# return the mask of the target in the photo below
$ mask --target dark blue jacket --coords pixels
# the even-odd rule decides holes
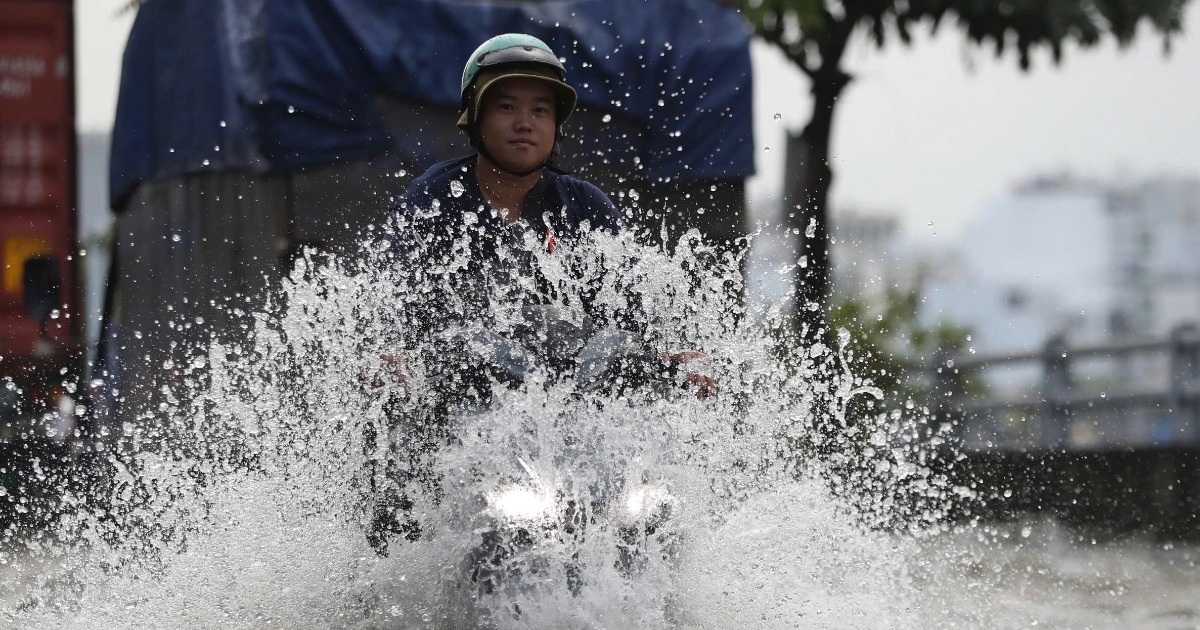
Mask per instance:
[[[609,198],[597,186],[548,167],[543,169],[542,178],[527,196],[520,220],[510,225],[489,209],[475,177],[476,159],[475,154],[436,164],[410,184],[407,191],[391,205],[391,219],[397,231],[391,238],[391,262],[410,277],[425,296],[414,316],[421,318],[420,328],[441,328],[455,320],[474,319],[488,312],[487,297],[497,293],[495,284],[522,277],[535,279],[543,296],[553,291],[541,276],[527,246],[530,231],[538,247],[571,248],[583,227],[617,233],[624,227],[621,215]],[[586,287],[577,287],[581,300],[590,311],[590,293]],[[464,266],[451,264],[465,249],[471,260]]]
[[[548,228],[557,239],[569,239],[577,235],[584,222],[594,229],[602,229],[615,233],[622,229],[623,221],[620,213],[608,197],[595,185],[548,167],[543,169],[542,178],[528,196],[520,217],[532,228],[543,234]],[[394,216],[429,210],[436,206],[440,214],[427,225],[428,229],[447,228],[454,229],[462,224],[467,213],[475,214],[471,219],[491,230],[498,230],[504,225],[502,219],[490,212],[475,177],[476,155],[472,155],[438,163],[411,183],[404,194],[395,201],[391,211]]]

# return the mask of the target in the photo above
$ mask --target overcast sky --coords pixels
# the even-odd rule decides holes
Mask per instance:
[[[1088,51],[1068,50],[1063,64],[1055,68],[1045,55],[1035,58],[1032,72],[1021,73],[1013,56],[997,59],[988,51],[970,49],[949,21],[935,38],[919,36],[913,47],[893,46],[878,52],[863,37],[849,50],[847,67],[858,76],[842,96],[835,121],[833,155],[835,174],[834,207],[897,214],[913,239],[939,241],[958,234],[989,202],[1020,180],[1036,174],[1068,171],[1079,175],[1130,180],[1162,174],[1200,177],[1200,34],[1200,2],[1192,2],[1186,17],[1184,35],[1175,39],[1172,55],[1164,57],[1160,38],[1145,36],[1124,52],[1111,43]],[[126,0],[78,0],[77,6],[79,123],[81,130],[110,130],[115,109],[121,56],[133,15],[115,15]],[[759,176],[749,183],[752,198],[777,195],[782,177],[784,131],[801,127],[809,112],[806,81],[773,50],[757,44],[753,51],[756,76],[756,141]]]

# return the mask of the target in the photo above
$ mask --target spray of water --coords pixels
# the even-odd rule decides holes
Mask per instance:
[[[915,533],[936,528],[954,493],[919,460],[914,426],[895,414],[848,421],[847,401],[874,392],[848,373],[838,347],[798,347],[788,341],[780,311],[746,309],[738,255],[709,248],[693,233],[670,252],[640,245],[631,237],[589,234],[551,254],[535,236],[499,245],[500,258],[522,262],[465,289],[460,276],[479,277],[480,260],[464,238],[437,252],[410,250],[397,255],[386,238],[365,248],[359,262],[304,257],[273,301],[253,317],[245,342],[214,342],[162,386],[168,403],[145,414],[106,455],[110,472],[105,483],[66,500],[72,509],[39,535],[8,538],[1,554],[2,616],[9,627],[584,627],[901,627],[918,625],[918,604],[905,566]],[[462,383],[462,374],[446,367],[496,350],[459,344],[448,354],[444,331],[432,330],[449,313],[472,313],[455,325],[465,338],[512,337],[527,323],[530,303],[549,306],[560,322],[596,333],[632,329],[651,357],[691,350],[704,356],[642,388],[616,375],[598,387],[551,363],[577,349],[539,328],[539,348],[516,383],[486,372],[481,382]],[[526,554],[490,559],[490,569],[519,577],[485,593],[479,568],[485,532],[520,528]],[[689,371],[716,378],[721,393],[704,401],[679,385]],[[446,400],[448,378],[456,383],[454,400]]]

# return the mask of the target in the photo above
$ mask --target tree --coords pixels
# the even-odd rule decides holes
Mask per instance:
[[[914,25],[927,24],[934,33],[946,18],[954,18],[972,44],[993,47],[998,58],[1013,49],[1022,70],[1029,70],[1033,51],[1049,49],[1055,63],[1061,63],[1065,46],[1071,42],[1087,49],[1111,35],[1123,47],[1132,42],[1143,19],[1163,38],[1165,51],[1169,53],[1171,36],[1182,29],[1182,12],[1188,0],[739,0],[740,11],[758,36],[778,48],[809,78],[813,112],[799,139],[804,150],[803,195],[790,226],[806,234],[800,254],[805,262],[794,291],[801,333],[810,341],[828,334],[825,309],[830,297],[828,195],[834,178],[828,159],[837,99],[853,78],[840,65],[855,33],[863,30],[874,45],[881,48],[894,39],[910,46]]]

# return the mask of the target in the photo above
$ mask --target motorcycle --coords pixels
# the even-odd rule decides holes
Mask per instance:
[[[521,617],[520,601],[537,595],[539,590],[563,587],[575,597],[587,586],[579,555],[589,536],[605,534],[615,543],[613,567],[619,575],[630,580],[643,572],[655,553],[670,563],[680,542],[672,522],[679,512],[679,501],[664,482],[630,477],[622,470],[592,470],[583,475],[553,474],[593,458],[569,458],[541,447],[535,430],[505,430],[503,446],[493,446],[500,461],[490,462],[488,479],[466,462],[467,475],[453,484],[462,521],[473,534],[458,566],[455,588],[479,609]],[[587,320],[571,322],[557,308],[525,307],[520,323],[504,333],[478,328],[457,328],[438,335],[425,354],[425,391],[432,395],[409,406],[423,410],[425,418],[401,417],[398,443],[409,446],[394,458],[409,464],[392,469],[393,492],[377,514],[374,545],[385,528],[416,541],[436,524],[419,524],[411,512],[417,485],[436,505],[447,499],[445,480],[432,471],[431,461],[443,449],[490,432],[489,415],[501,391],[525,387],[557,387],[582,405],[598,406],[619,399],[630,405],[679,395],[680,371],[644,346],[633,332],[610,328],[598,330]],[[577,438],[566,429],[563,440],[569,448]],[[573,418],[561,417],[553,422],[569,424]],[[380,514],[388,527],[379,528]]]
[[[649,483],[629,483],[616,477],[612,493],[594,486],[584,493],[569,493],[546,482],[522,458],[516,458],[524,474],[480,496],[475,541],[463,559],[460,574],[469,577],[468,589],[475,600],[502,595],[503,602],[512,602],[536,592],[539,587],[561,575],[570,594],[578,596],[585,585],[577,550],[593,528],[603,523],[616,528],[615,568],[620,577],[631,579],[638,576],[650,560],[650,548],[664,550],[663,560],[671,560],[678,540],[671,526],[678,509],[678,502],[666,485]]]

